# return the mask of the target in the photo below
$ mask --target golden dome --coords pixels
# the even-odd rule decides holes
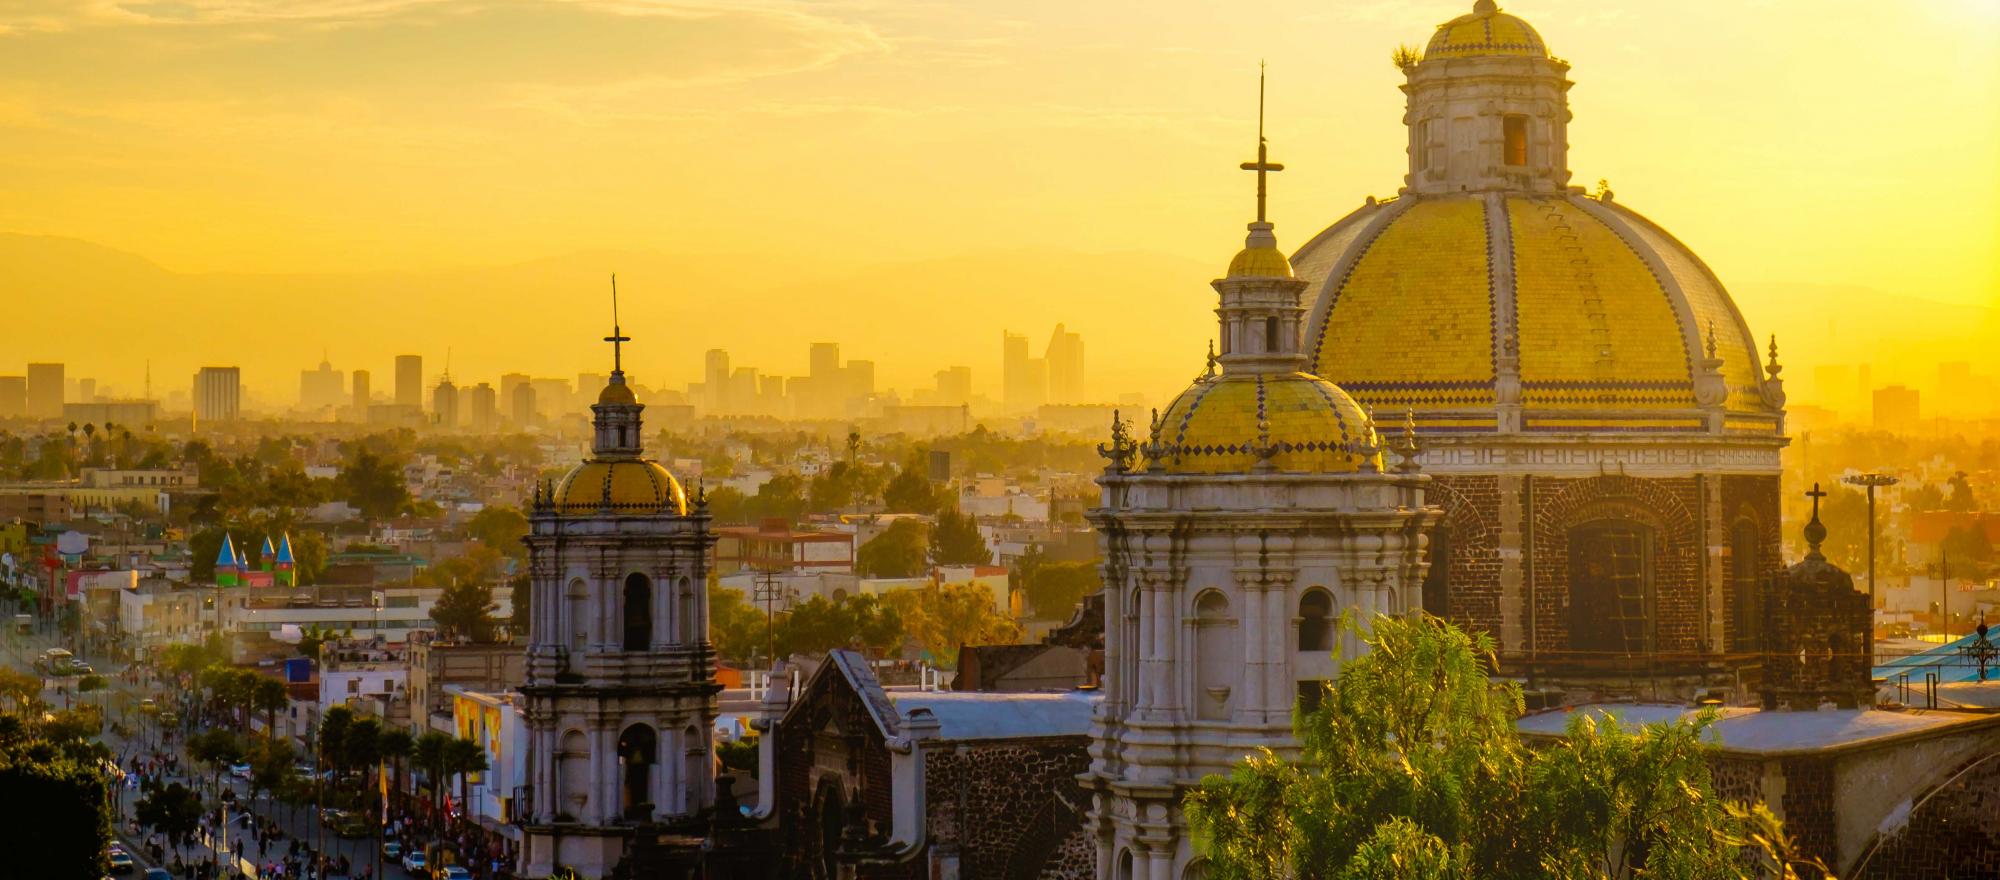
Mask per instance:
[[[1365,462],[1380,469],[1379,445],[1369,428],[1367,415],[1353,399],[1334,384],[1306,373],[1221,375],[1203,378],[1180,394],[1161,417],[1155,461],[1171,474],[1251,473],[1266,449],[1274,471],[1297,473],[1343,473],[1359,471]]]
[[[1498,382],[1501,362],[1514,351],[1525,430],[1700,431],[1695,382],[1712,332],[1726,397],[1722,401],[1729,432],[1776,433],[1780,412],[1764,399],[1757,344],[1727,293],[1700,259],[1660,227],[1616,203],[1575,195],[1470,195],[1410,196],[1366,206],[1317,236],[1293,257],[1315,303],[1304,339],[1310,368],[1381,412],[1414,408],[1422,430],[1495,431],[1500,394],[1513,392]]]
[[[602,459],[587,461],[574,467],[558,484],[553,493],[553,508],[559,515],[588,515],[600,513],[627,515],[673,514],[684,515],[687,509],[686,495],[679,483],[664,466],[654,460],[634,459]]]
[[[1515,16],[1500,12],[1493,0],[1479,0],[1472,13],[1459,17],[1439,26],[1425,50],[1424,60],[1486,56],[1506,56],[1548,58],[1549,54],[1539,34],[1525,21]]]
[[[635,404],[637,401],[634,393],[629,386],[621,382],[610,382],[600,393],[597,403],[604,404],[616,403],[621,404]]]
[[[1231,277],[1263,277],[1294,278],[1294,273],[1290,262],[1283,252],[1274,246],[1249,246],[1238,252],[1230,262],[1227,275]]]

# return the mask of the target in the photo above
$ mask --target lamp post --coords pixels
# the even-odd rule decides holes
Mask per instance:
[[[1867,562],[1872,632],[1877,596],[1875,570],[1876,488],[1896,485],[1900,481],[1896,477],[1879,473],[1867,473],[1844,478],[1843,482],[1865,488],[1868,502],[1868,535]]]

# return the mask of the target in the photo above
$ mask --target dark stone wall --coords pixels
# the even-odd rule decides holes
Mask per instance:
[[[1863,880],[1951,880],[2000,877],[2000,756],[1986,755],[1967,764],[1912,811],[1905,826],[1879,839],[1877,850],[1856,875]]]
[[[1462,628],[1484,630],[1498,635],[1501,625],[1499,478],[1495,476],[1436,476],[1426,498],[1445,512],[1440,524],[1447,539],[1448,567],[1446,606],[1443,616]]]
[[[1540,649],[1558,651],[1569,649],[1569,531],[1576,526],[1600,519],[1625,519],[1652,527],[1653,613],[1653,641],[1656,652],[1691,653],[1701,649],[1701,587],[1698,577],[1702,541],[1697,529],[1700,501],[1695,477],[1656,479],[1609,475],[1580,479],[1533,478],[1531,492],[1532,540],[1535,619],[1532,624]]]
[[[1747,597],[1738,596],[1736,586],[1730,575],[1734,570],[1732,538],[1738,523],[1748,522],[1756,527],[1761,539],[1759,545],[1759,582],[1767,593],[1775,576],[1782,568],[1782,525],[1780,479],[1776,476],[1729,475],[1720,477],[1722,526],[1724,539],[1722,566],[1725,592],[1731,613],[1725,615],[1725,642],[1733,651],[1738,642],[1736,606]],[[1761,622],[1761,609],[1754,609],[1756,618]]]
[[[925,781],[930,840],[933,848],[956,847],[960,858],[960,876],[966,880],[1036,880],[1040,878],[1090,878],[1095,868],[1094,846],[1082,823],[1086,798],[1076,777],[1088,769],[1087,736],[1065,736],[1025,740],[977,741],[962,744],[962,751],[947,746],[926,752]]]
[[[887,749],[864,703],[840,675],[823,675],[799,698],[794,710],[775,732],[776,814],[784,849],[785,876],[805,878],[822,876],[824,831],[816,810],[824,781],[838,789],[845,804],[861,804],[861,819],[868,838],[887,838],[892,822],[892,787]],[[872,877],[922,877],[925,871],[919,864],[868,874]],[[841,755],[830,762],[816,752],[837,740]],[[831,725],[839,734],[823,733]],[[851,810],[842,819],[852,820]]]
[[[1800,851],[1832,866],[1837,863],[1837,832],[1833,759],[1829,757],[1785,758],[1781,764],[1785,785],[1782,806],[1785,830]]]

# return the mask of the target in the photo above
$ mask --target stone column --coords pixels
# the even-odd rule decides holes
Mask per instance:
[[[1529,649],[1528,618],[1533,613],[1524,580],[1524,520],[1533,512],[1524,510],[1521,502],[1523,477],[1511,474],[1498,477],[1500,615],[1499,648],[1502,653],[1525,652]]]
[[[1232,609],[1242,623],[1241,632],[1243,669],[1236,686],[1240,693],[1233,714],[1238,722],[1263,722],[1266,708],[1264,692],[1267,675],[1266,648],[1267,635],[1263,611],[1264,585],[1257,569],[1237,569],[1236,576],[1240,597],[1239,605]],[[1216,662],[1211,658],[1198,658],[1201,663]]]
[[[1289,721],[1292,698],[1295,691],[1290,658],[1296,651],[1293,640],[1292,610],[1295,606],[1291,598],[1293,583],[1289,580],[1265,593],[1266,608],[1264,617],[1273,629],[1265,640],[1265,724]]]

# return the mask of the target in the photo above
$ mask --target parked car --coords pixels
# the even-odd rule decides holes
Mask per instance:
[[[465,867],[457,865],[450,865],[439,869],[434,876],[435,880],[472,880],[470,872]]]
[[[108,856],[109,867],[110,873],[120,875],[129,874],[134,872],[136,865],[131,855],[118,848],[114,847]]]
[[[152,868],[147,870],[143,876],[143,880],[174,880],[170,872],[161,868]]]
[[[347,816],[346,811],[338,809],[327,809],[322,811],[321,816],[322,825],[328,828],[334,828],[346,820]]]
[[[421,876],[425,872],[427,861],[424,853],[420,850],[413,850],[404,856],[402,863],[405,870],[413,874]]]
[[[399,861],[402,856],[402,848],[400,843],[393,840],[384,842],[382,849],[382,854],[384,858],[392,862]]]

